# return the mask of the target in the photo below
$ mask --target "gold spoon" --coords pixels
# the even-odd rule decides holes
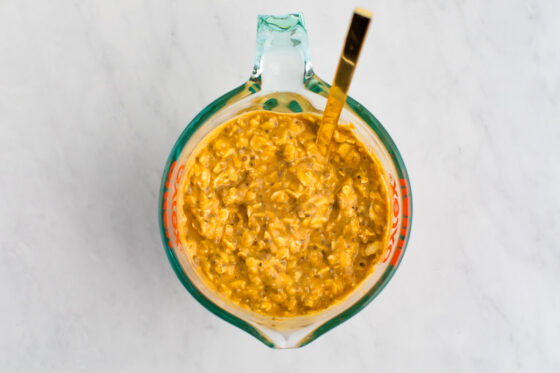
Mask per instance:
[[[366,10],[357,7],[354,11],[340,58],[332,86],[331,87],[326,105],[317,135],[316,142],[321,153],[326,155],[334,132],[337,127],[338,122],[341,112],[346,100],[348,91],[363,43],[372,17],[372,13]]]

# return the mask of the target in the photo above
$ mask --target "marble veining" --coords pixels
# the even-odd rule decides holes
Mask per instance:
[[[260,372],[411,372],[560,372],[560,169],[560,23],[560,2],[541,0],[453,1],[361,1],[376,15],[349,93],[373,112],[387,128],[400,149],[409,170],[414,198],[414,218],[411,240],[402,265],[381,295],[358,315],[301,350],[274,351],[206,311],[183,288],[170,267],[161,245],[157,220],[157,195],[164,162],[180,131],[208,102],[247,79],[252,69],[257,13],[284,13],[297,10],[305,12],[314,67],[319,76],[331,81],[353,4],[330,0],[260,2],[124,0],[120,2],[3,0],[0,4],[0,360],[2,372],[204,372],[227,371]]]

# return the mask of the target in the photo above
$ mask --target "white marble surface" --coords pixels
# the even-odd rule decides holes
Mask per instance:
[[[194,115],[214,98],[247,79],[253,62],[256,14],[303,10],[306,14],[314,66],[319,75],[330,81],[353,5],[342,1],[155,1],[46,1],[4,0],[0,2],[0,368],[1,372],[312,372],[546,372],[560,372],[560,111],[560,9],[559,1],[360,1],[376,15],[350,94],[374,112],[392,134],[408,165],[414,197],[414,219],[411,241],[399,271],[381,295],[360,314],[301,350],[273,351],[245,333],[209,313],[186,292],[171,269],[161,245],[156,216],[157,196],[162,168],[175,139]]]

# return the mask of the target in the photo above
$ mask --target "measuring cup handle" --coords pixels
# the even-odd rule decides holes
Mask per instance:
[[[293,13],[284,16],[266,15],[259,15],[258,18],[255,63],[251,77],[251,80],[259,82],[263,90],[270,91],[292,91],[300,89],[313,75],[307,31],[302,13]]]

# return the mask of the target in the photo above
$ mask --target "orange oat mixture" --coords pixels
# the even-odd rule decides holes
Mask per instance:
[[[244,114],[230,120],[213,131],[192,155],[182,182],[182,197],[179,201],[181,238],[195,265],[210,286],[236,304],[265,315],[293,316],[306,314],[324,309],[346,296],[368,275],[384,253],[388,219],[388,204],[382,169],[366,148],[354,135],[350,128],[339,126],[334,135],[328,159],[319,152],[315,143],[320,117],[314,114],[283,114],[261,111]]]

